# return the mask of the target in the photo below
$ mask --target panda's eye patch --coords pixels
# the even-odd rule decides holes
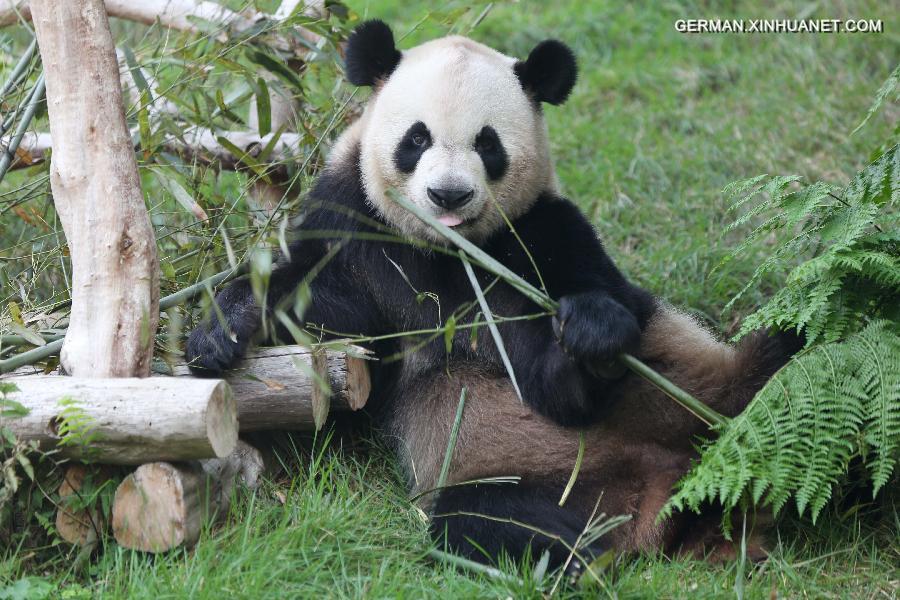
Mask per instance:
[[[509,161],[503,145],[496,131],[491,126],[484,126],[475,138],[474,148],[481,158],[488,176],[492,180],[496,180],[503,177],[508,167]]]
[[[415,169],[418,162],[424,152],[433,145],[430,133],[426,125],[422,122],[418,121],[409,128],[401,139],[396,148],[394,154],[394,161],[397,168],[400,172],[407,173],[412,173]]]

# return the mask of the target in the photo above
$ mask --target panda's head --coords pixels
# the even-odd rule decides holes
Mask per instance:
[[[440,236],[392,200],[387,191],[394,190],[474,242],[480,242],[505,225],[504,215],[511,220],[527,212],[541,192],[555,191],[556,183],[541,103],[561,104],[567,98],[576,80],[576,61],[569,47],[551,39],[538,44],[525,61],[517,60],[467,38],[454,36],[438,39],[402,52],[396,48],[391,30],[382,21],[369,21],[358,26],[347,42],[346,71],[350,83],[375,89],[357,126],[362,178],[369,200],[389,224],[406,236],[441,242]]]

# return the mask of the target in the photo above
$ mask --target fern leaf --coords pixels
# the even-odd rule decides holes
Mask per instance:
[[[866,426],[865,431],[865,442],[869,449],[865,457],[865,463],[871,477],[875,493],[886,484],[896,466],[900,449],[900,336],[887,331],[884,321],[867,328],[859,335],[860,343],[854,349],[859,367],[857,377],[861,382],[864,393]]]
[[[851,136],[861,129],[879,109],[883,102],[900,84],[900,64],[893,71],[878,91],[874,100],[862,122],[851,132]]]
[[[900,336],[883,321],[876,321],[845,341],[820,345],[797,356],[771,379],[742,413],[721,429],[719,438],[704,447],[701,459],[679,484],[676,492],[664,509],[664,514],[687,508],[697,510],[702,503],[717,500],[727,508],[734,508],[745,494],[772,507],[777,512],[793,497],[799,514],[809,513],[814,522],[832,494],[832,488],[844,473],[852,457],[863,456],[876,492],[887,482],[896,467],[900,450]]]

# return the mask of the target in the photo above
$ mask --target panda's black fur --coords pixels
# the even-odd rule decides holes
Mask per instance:
[[[780,339],[757,334],[735,351],[711,340],[701,328],[626,279],[606,253],[589,222],[574,204],[549,190],[539,193],[530,209],[512,222],[515,233],[503,228],[480,244],[485,251],[561,303],[557,320],[547,315],[502,323],[498,326],[526,405],[521,404],[509,384],[501,358],[485,325],[474,339],[468,327],[479,313],[476,298],[458,255],[446,248],[429,248],[402,238],[371,204],[364,189],[357,142],[319,176],[288,252],[271,275],[267,297],[269,307],[291,307],[297,286],[308,280],[312,300],[302,318],[310,327],[340,335],[380,336],[441,327],[452,313],[459,317],[448,355],[443,335],[425,334],[390,338],[370,344],[379,360],[373,370],[373,396],[369,403],[378,424],[405,463],[413,491],[424,492],[434,487],[462,387],[470,391],[447,489],[429,495],[434,536],[449,548],[477,560],[488,560],[503,550],[514,555],[549,550],[554,565],[563,563],[595,507],[610,515],[630,514],[635,518],[583,552],[596,553],[611,545],[624,550],[695,550],[710,546],[715,528],[694,517],[680,517],[656,523],[656,513],[694,456],[694,435],[705,432],[704,425],[635,375],[606,379],[594,367],[611,362],[620,352],[633,352],[721,412],[735,415],[790,352]],[[248,279],[235,281],[216,297],[225,323],[214,317],[193,331],[187,345],[187,356],[196,373],[216,374],[234,364],[260,335],[261,317]],[[516,75],[535,100],[558,104],[566,98],[576,78],[572,52],[558,42],[546,42],[515,66]],[[348,44],[348,76],[352,82],[370,86],[389,77],[399,61],[390,31],[381,23],[361,25]],[[476,268],[476,274],[495,316],[508,318],[539,314],[542,310],[503,282]],[[566,505],[558,506],[577,451],[580,429],[587,440],[584,464]],[[468,480],[500,476],[521,476],[519,484],[462,484]],[[500,139],[489,150],[503,152]]]

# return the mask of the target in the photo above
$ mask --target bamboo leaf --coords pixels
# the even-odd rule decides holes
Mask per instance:
[[[448,438],[448,442],[443,461],[436,488],[440,489],[444,487],[447,479],[452,461],[452,457],[455,451],[456,446],[466,400],[467,388],[463,387],[461,391],[460,397],[454,421]]]
[[[519,399],[524,402],[516,377],[502,339],[498,329],[492,312],[487,302],[480,284],[464,252],[460,251],[459,255],[476,296],[482,311],[485,316],[487,325],[496,345],[499,354],[509,377]]]
[[[264,79],[261,76],[257,81],[258,88],[256,105],[258,125],[258,131],[260,136],[267,136],[271,131],[271,103],[269,93],[269,89]]]
[[[575,462],[572,472],[558,504],[561,508],[565,503],[573,488],[579,474],[583,459],[585,450],[585,438],[584,431],[579,431],[579,445]]]

